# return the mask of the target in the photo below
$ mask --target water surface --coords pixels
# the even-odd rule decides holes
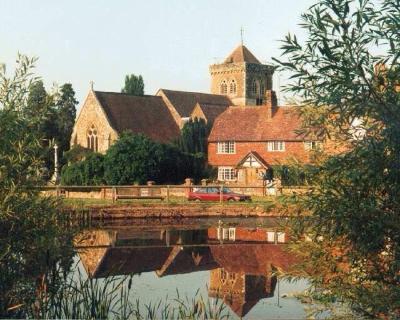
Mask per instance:
[[[81,268],[88,277],[103,279],[109,277],[132,275],[132,299],[138,298],[142,305],[168,299],[173,303],[177,295],[191,299],[199,294],[208,299],[222,299],[232,318],[257,319],[304,319],[306,315],[304,305],[293,295],[303,292],[307,287],[307,281],[288,282],[276,276],[277,271],[284,272],[292,267],[297,262],[295,257],[286,250],[291,237],[284,225],[285,221],[274,218],[252,219],[196,219],[175,221],[149,220],[134,220],[130,222],[114,222],[91,227],[81,232],[75,241]]]

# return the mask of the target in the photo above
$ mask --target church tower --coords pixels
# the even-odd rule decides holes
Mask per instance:
[[[273,65],[262,64],[242,43],[227,57],[223,63],[219,64],[214,64],[209,67],[211,78],[211,93],[226,95],[230,98],[234,105],[262,105],[266,90],[272,90],[272,78],[275,68]]]

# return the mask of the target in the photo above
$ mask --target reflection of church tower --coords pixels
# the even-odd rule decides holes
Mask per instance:
[[[273,296],[276,284],[276,277],[269,277],[266,275],[253,275],[226,271],[223,267],[210,271],[210,279],[209,296],[221,298],[239,317],[243,317],[257,304],[260,299],[271,297]]]
[[[219,64],[210,65],[211,83],[211,93],[227,95],[235,105],[259,105],[263,104],[265,90],[272,90],[272,78],[275,68],[271,65],[266,65],[261,63],[244,45],[240,45],[227,57],[223,63]]]

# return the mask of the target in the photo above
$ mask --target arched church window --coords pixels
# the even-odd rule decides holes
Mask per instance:
[[[259,82],[257,80],[253,80],[252,85],[252,92],[254,96],[257,96],[258,94]]]
[[[98,134],[97,130],[93,124],[88,131],[87,136],[87,148],[95,152],[99,151],[98,150]]]
[[[236,94],[236,84],[235,80],[231,80],[230,85],[230,94]]]
[[[260,91],[259,93],[260,97],[263,97],[265,93],[265,87],[263,82],[260,82]]]
[[[227,94],[227,82],[224,80],[223,80],[220,85],[220,93],[223,94]]]

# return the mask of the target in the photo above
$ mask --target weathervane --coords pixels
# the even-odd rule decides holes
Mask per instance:
[[[244,32],[243,25],[240,30],[241,36],[241,45],[243,45],[243,36]]]

